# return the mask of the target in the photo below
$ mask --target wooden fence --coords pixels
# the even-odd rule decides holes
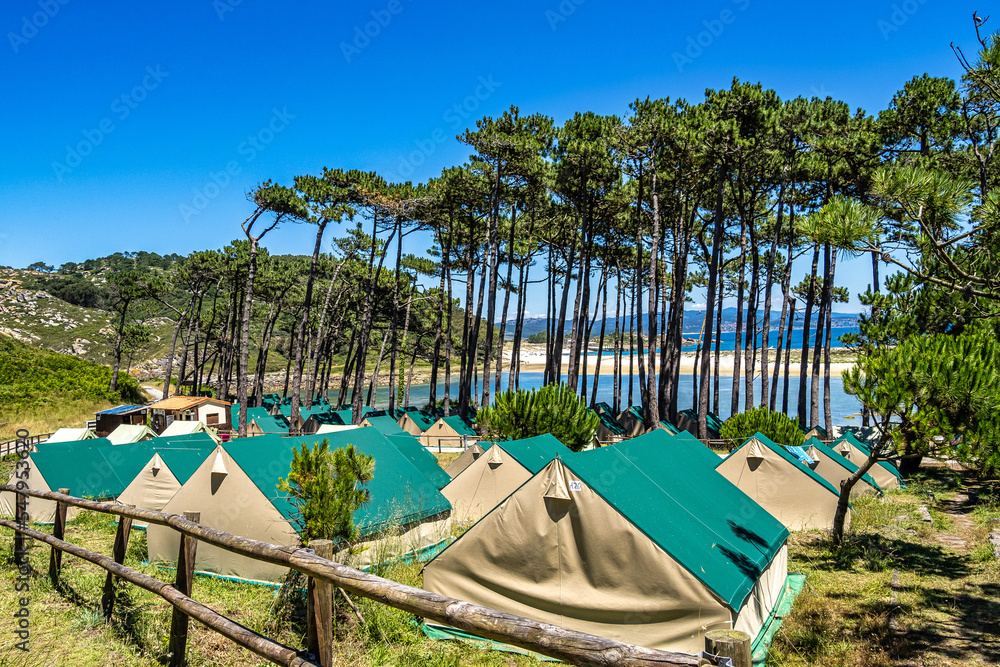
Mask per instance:
[[[15,530],[15,553],[23,553],[23,540],[28,537],[51,545],[50,576],[58,579],[62,551],[96,564],[108,571],[102,604],[105,615],[110,617],[114,603],[114,576],[123,579],[163,597],[174,607],[170,640],[170,666],[184,664],[189,616],[275,664],[299,667],[310,665],[332,666],[332,591],[334,587],[485,638],[519,647],[574,664],[587,666],[672,667],[720,664],[720,660],[645,648],[555,626],[411,587],[350,568],[324,557],[332,554],[332,544],[327,541],[313,541],[314,549],[280,546],[230,534],[198,524],[199,514],[186,512],[184,516],[71,497],[68,488],[55,492],[18,489],[12,485],[2,485],[0,490],[57,502],[57,512],[52,536],[2,518],[0,525]],[[197,541],[203,541],[239,555],[296,570],[308,577],[308,655],[253,632],[191,599]],[[165,583],[123,565],[132,519],[172,527],[182,535],[174,584]],[[69,505],[121,517],[111,559],[64,541],[66,509]]]
[[[26,443],[21,445],[23,451],[30,452],[32,447],[47,440],[54,433],[47,433],[43,434],[26,436],[24,439],[15,439],[0,444],[0,457],[17,452],[19,443]]]

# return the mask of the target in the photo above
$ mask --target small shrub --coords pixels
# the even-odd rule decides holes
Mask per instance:
[[[804,435],[796,422],[783,413],[772,412],[766,407],[758,407],[746,412],[737,414],[724,421],[720,430],[720,438],[736,441],[740,443],[758,432],[779,445],[798,446],[804,442]]]

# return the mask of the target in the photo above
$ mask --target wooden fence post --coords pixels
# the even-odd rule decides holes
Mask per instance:
[[[118,527],[116,534],[113,549],[113,559],[117,564],[123,565],[132,523],[132,519],[129,517],[120,516]],[[110,619],[112,615],[114,603],[114,575],[109,571],[107,575],[101,604],[103,609],[105,618]],[[134,505],[128,505],[128,507],[134,507]]]
[[[333,667],[333,649],[332,584],[308,576],[307,585],[307,650],[314,655],[321,667]],[[309,545],[316,555],[329,560],[333,554],[333,542],[329,540],[312,540]]]
[[[53,535],[56,539],[63,540],[65,535],[65,526],[67,514],[67,505],[61,501],[57,503],[54,520]],[[49,572],[53,585],[57,585],[60,569],[61,571],[61,558],[62,552],[55,547],[51,547]],[[58,493],[69,496],[70,490],[66,488],[59,488]]]
[[[177,566],[175,588],[184,595],[190,597],[192,589],[197,543],[195,538],[182,534],[180,544]],[[186,663],[186,649],[189,619],[187,615],[178,608],[174,606],[171,623],[171,632],[169,641],[170,667],[180,667]],[[188,520],[196,523],[200,522],[200,512],[184,512],[184,517]]]
[[[746,633],[734,630],[713,630],[707,632],[705,636],[705,649],[708,654],[731,658],[733,667],[752,667],[751,646],[751,637]]]

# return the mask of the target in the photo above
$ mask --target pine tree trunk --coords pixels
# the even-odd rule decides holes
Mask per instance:
[[[807,427],[807,374],[809,355],[809,342],[812,324],[811,319],[813,305],[815,298],[816,281],[820,247],[817,242],[814,247],[810,280],[806,300],[803,327],[802,357],[800,361],[798,397],[798,420],[801,426]]]

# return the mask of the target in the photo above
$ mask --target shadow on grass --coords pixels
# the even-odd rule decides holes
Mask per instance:
[[[918,630],[912,630],[906,635],[916,651],[924,655],[941,655],[952,659],[970,662],[981,661],[987,664],[1000,664],[1000,586],[993,584],[969,584],[966,592],[956,592],[938,588],[925,588],[918,590],[919,604],[925,608],[937,610],[954,618],[954,623],[929,623]]]

